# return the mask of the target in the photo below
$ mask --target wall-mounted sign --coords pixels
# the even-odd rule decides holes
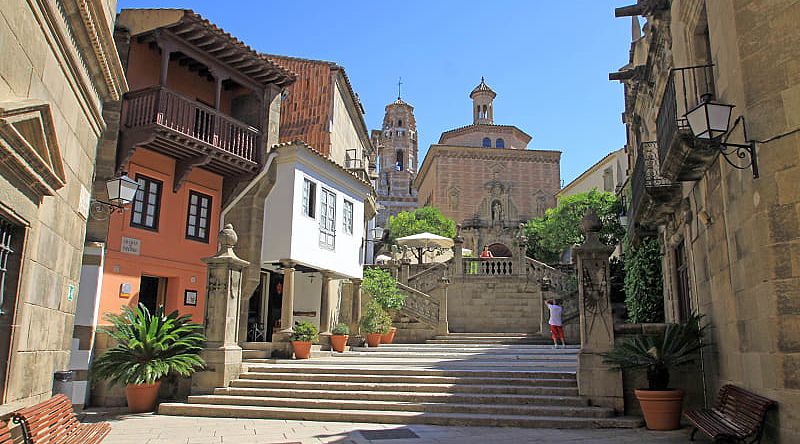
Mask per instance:
[[[184,305],[189,306],[196,306],[197,304],[198,293],[197,290],[185,290],[184,299]]]
[[[121,252],[134,255],[140,255],[140,240],[134,238],[122,237],[121,248]]]
[[[128,282],[123,282],[120,286],[119,298],[130,298],[132,293],[132,284]]]
[[[68,288],[67,300],[70,301],[70,302],[74,300],[75,286],[69,283]]]

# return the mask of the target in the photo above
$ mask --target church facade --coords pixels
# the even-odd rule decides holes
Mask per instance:
[[[476,254],[485,245],[489,246],[495,256],[511,256],[519,225],[544,214],[545,210],[555,205],[555,195],[560,189],[560,151],[527,149],[532,137],[515,126],[494,124],[492,103],[497,94],[481,78],[481,82],[470,94],[473,104],[473,124],[443,132],[438,143],[431,146],[415,180],[419,203],[436,207],[446,216],[461,224],[466,248],[472,249]]]

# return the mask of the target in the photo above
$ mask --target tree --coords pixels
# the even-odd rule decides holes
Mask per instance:
[[[664,322],[664,311],[662,265],[662,257],[660,245],[657,238],[644,238],[636,246],[626,237],[623,243],[625,258],[625,271],[624,286],[626,298],[625,300],[629,321],[635,323]]]
[[[600,234],[601,241],[610,246],[618,245],[625,231],[617,219],[621,204],[614,194],[606,192],[601,192],[594,190],[564,197],[555,208],[548,209],[543,217],[531,219],[525,226],[526,235],[528,239],[527,254],[535,259],[548,263],[554,263],[558,262],[563,252],[573,245],[582,243],[584,239],[581,229],[581,221],[589,207],[595,210],[603,225]]]
[[[361,289],[370,296],[378,304],[383,308],[387,310],[396,310],[401,308],[405,300],[405,294],[398,289],[396,280],[388,271],[378,268],[371,267],[364,270],[363,278]]]
[[[427,206],[410,211],[403,211],[389,218],[390,238],[390,242],[394,243],[397,238],[427,232],[452,239],[456,233],[455,227],[456,225],[454,220],[445,217],[437,208]]]

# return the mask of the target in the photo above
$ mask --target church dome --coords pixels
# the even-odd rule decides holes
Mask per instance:
[[[484,77],[481,77],[481,81],[479,85],[474,88],[470,94],[470,98],[474,98],[475,95],[479,93],[489,93],[492,97],[492,98],[496,97],[496,93],[485,83]]]

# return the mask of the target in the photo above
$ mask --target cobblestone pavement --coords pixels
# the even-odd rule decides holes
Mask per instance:
[[[423,425],[400,425],[302,421],[191,417],[178,417],[148,414],[113,414],[89,411],[83,419],[88,421],[106,420],[112,422],[112,432],[103,443],[110,444],[209,444],[213,443],[260,444],[307,444],[326,443],[349,444],[416,444],[433,443],[442,444],[563,443],[666,444],[688,442],[688,429],[671,432],[655,432],[644,429],[606,429],[572,430],[476,427],[450,427]]]

